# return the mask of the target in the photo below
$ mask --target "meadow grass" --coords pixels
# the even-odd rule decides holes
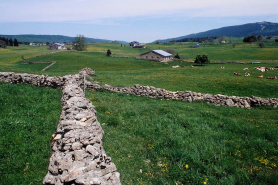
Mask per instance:
[[[163,50],[172,49],[181,57],[187,60],[193,61],[198,54],[204,54],[209,55],[210,60],[215,62],[224,61],[239,61],[243,62],[258,61],[264,61],[271,62],[275,60],[274,62],[278,63],[278,54],[277,56],[278,44],[274,40],[264,39],[265,47],[261,49],[258,45],[258,41],[251,44],[242,42],[243,38],[232,38],[232,43],[220,44],[216,41],[212,44],[208,44],[200,43],[201,47],[199,48],[192,48],[192,46],[196,45],[196,42],[188,43],[183,43],[155,44],[153,43],[145,44],[146,48],[130,48],[128,44],[112,43],[97,43],[89,44],[88,51],[93,51],[106,52],[109,48],[115,56],[120,56],[139,57],[141,54],[150,50],[159,49]],[[237,43],[235,47],[233,47],[233,43]]]
[[[209,58],[212,62],[229,61],[239,61],[243,62],[258,61],[266,61],[270,63],[274,60],[277,64],[278,57],[277,53],[278,47],[278,43],[273,42],[266,44],[264,48],[260,48],[256,42],[251,44],[247,43],[237,43],[234,49],[231,43],[221,44],[216,43],[212,44],[199,44],[202,46],[199,48],[191,48],[197,43],[184,43],[181,45],[180,43],[168,44],[148,44],[147,46],[151,49],[160,49],[165,50],[168,48],[172,48],[178,53],[180,57],[193,61],[198,54],[205,54],[209,56]]]
[[[276,109],[268,107],[261,108],[243,109],[231,107],[217,107],[213,105],[204,103],[192,103],[144,98],[128,95],[105,92],[86,91],[86,95],[96,107],[98,119],[105,131],[103,142],[106,152],[112,159],[121,175],[121,183],[126,184],[201,184],[205,183],[210,184],[275,184],[278,178],[277,161],[277,140],[278,132],[277,128],[278,120]]]
[[[7,46],[7,48],[5,49],[0,49],[0,71],[4,71],[5,69],[7,70],[13,68],[11,67],[17,63],[17,62],[22,60],[22,57],[26,59],[27,58],[40,54],[47,53],[51,52],[50,51],[47,46],[33,46],[25,45],[21,45],[18,47],[13,47]]]
[[[0,85],[0,142],[0,172],[1,176],[0,180],[0,184],[26,185],[27,184],[42,184],[43,179],[47,172],[48,165],[50,156],[52,152],[50,142],[51,135],[55,132],[58,123],[61,110],[60,97],[61,99],[61,90],[57,89],[44,88],[21,84],[10,84],[1,82]]]
[[[98,112],[97,116],[102,124],[105,131],[104,140],[104,147],[121,174],[123,184],[201,184],[205,182],[213,184],[274,184],[277,177],[277,110],[269,107],[260,108],[244,109],[229,107],[217,107],[203,103],[188,103],[184,102],[150,99],[105,92],[93,92],[87,91],[87,95],[93,102]],[[149,85],[175,91],[181,91],[188,90],[205,93],[244,96],[278,97],[277,90],[277,81],[256,78],[261,72],[254,70],[256,66],[276,67],[277,61],[277,46],[269,46],[261,49],[256,46],[243,44],[235,46],[247,49],[241,54],[237,52],[231,53],[232,46],[217,44],[195,49],[190,48],[190,44],[180,45],[176,44],[168,45],[161,45],[149,44],[150,47],[142,50],[122,46],[118,44],[97,43],[89,46],[88,50],[105,52],[108,48],[118,56],[135,56],[150,49],[163,49],[171,46],[184,57],[189,59],[203,52],[212,52],[208,55],[214,55],[213,60],[227,61],[239,59],[245,64],[211,64],[203,67],[197,66],[190,68],[192,60],[170,62],[169,64],[126,58],[105,57],[105,53],[87,53],[65,52],[23,60],[27,62],[42,61],[58,61],[55,65],[44,72],[40,71],[49,64],[21,64],[21,57],[25,52],[33,55],[50,52],[45,48],[26,46],[1,50],[0,71],[24,72],[54,76],[60,76],[77,73],[81,68],[90,67],[96,71],[96,80],[101,84],[108,84],[118,86],[127,86],[136,84]],[[40,184],[47,170],[47,165],[50,155],[49,138],[56,128],[60,113],[60,91],[21,85],[1,84],[1,94],[1,104],[5,105],[0,112],[1,136],[11,135],[8,140],[1,138],[1,157],[17,168],[5,167],[6,163],[1,164],[1,175],[5,170],[5,181],[1,179],[1,183],[10,181],[18,184],[11,178],[18,179],[36,180],[33,184]],[[246,66],[250,69],[251,77],[235,76],[233,72],[243,73]],[[246,63],[259,57],[263,58],[260,65],[253,65]],[[264,76],[277,76],[277,71],[267,71]],[[186,68],[171,69],[170,65],[184,65]],[[31,167],[36,170],[40,168],[46,170],[39,172],[27,172]],[[23,156],[17,158],[17,149],[23,152]],[[47,137],[39,139],[43,132],[47,132]],[[13,139],[26,134],[27,140],[21,138]],[[45,112],[39,113],[41,109],[46,110],[47,114]],[[27,156],[32,150],[36,153]],[[39,143],[35,139],[41,140],[44,144]],[[19,142],[23,148],[17,148]],[[190,54],[191,49],[197,53]],[[36,159],[28,159],[31,155]],[[15,171],[20,172],[15,177]],[[256,55],[259,50],[263,53]],[[270,53],[267,49],[274,50]],[[224,70],[219,68],[225,66]],[[40,161],[42,156],[44,162]]]
[[[251,63],[237,64],[210,64],[203,66],[196,66],[190,69],[191,62],[185,62],[177,61],[166,63],[160,63],[155,61],[137,60],[133,58],[121,58],[107,57],[102,53],[89,53],[67,52],[62,52],[25,60],[26,62],[43,61],[58,61],[55,65],[43,72],[41,70],[49,64],[21,64],[19,61],[13,68],[17,71],[55,76],[60,76],[78,73],[79,70],[85,67],[89,67],[96,71],[96,79],[101,85],[106,84],[117,86],[133,86],[134,84],[147,85],[162,88],[173,91],[182,91],[189,90],[203,93],[220,94],[224,94],[236,96],[251,96],[251,95],[263,97],[278,97],[278,88],[276,80],[268,80],[266,77],[271,76],[278,76],[277,70],[269,71],[263,73],[253,68],[260,66],[273,67],[277,65],[273,63],[249,64]],[[249,68],[250,77],[244,77],[244,68]],[[170,68],[171,65],[183,65],[186,67],[174,69]],[[261,74],[265,75],[264,79],[256,79]],[[241,73],[243,76],[235,76],[233,72]],[[221,69],[222,65],[226,69]]]

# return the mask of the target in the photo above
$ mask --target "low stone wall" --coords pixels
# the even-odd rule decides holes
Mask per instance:
[[[51,77],[42,75],[38,75],[23,73],[5,72],[0,72],[0,81],[10,83],[23,83],[30,84],[38,86],[45,86],[54,88],[59,87],[60,87],[64,84],[64,80],[66,80],[62,77]]]
[[[163,99],[179,100],[183,101],[192,102],[204,101],[213,104],[217,106],[231,106],[244,108],[248,108],[262,106],[270,106],[277,107],[278,103],[278,98],[262,98],[253,96],[249,97],[230,96],[218,94],[217,95],[205,94],[189,91],[170,91],[160,88],[156,88],[151,86],[147,86],[135,85],[131,87],[125,87],[121,88],[119,87],[115,87],[108,85],[101,86],[97,85],[87,85],[87,88],[98,90],[103,89],[114,92],[134,95],[152,98]]]
[[[96,185],[100,184],[104,185],[113,184],[117,185],[120,184],[120,175],[116,170],[115,164],[111,162],[111,158],[107,157],[102,145],[103,131],[100,124],[97,120],[94,107],[90,101],[84,97],[84,92],[79,86],[80,75],[74,75],[72,76],[67,76],[63,77],[64,81],[64,85],[62,89],[63,94],[62,99],[62,111],[59,124],[57,130],[52,137],[53,141],[52,148],[53,152],[50,161],[47,174],[44,179],[43,184],[53,184],[57,185],[64,184],[76,184],[89,185],[93,184]]]

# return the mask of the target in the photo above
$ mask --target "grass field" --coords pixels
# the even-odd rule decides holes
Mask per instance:
[[[259,184],[275,184],[277,177],[278,136],[277,123],[277,108],[266,107],[262,108],[243,109],[231,107],[218,107],[204,103],[189,103],[183,102],[151,99],[105,92],[86,91],[86,95],[96,107],[98,118],[104,129],[104,147],[107,153],[117,165],[123,184]],[[93,53],[63,52],[24,60],[25,62],[46,61],[58,61],[55,65],[44,72],[40,71],[49,64],[22,64],[22,54],[26,58],[31,56],[51,52],[45,47],[21,46],[17,48],[10,47],[0,50],[0,71],[11,71],[60,76],[77,73],[81,68],[90,67],[96,71],[96,80],[101,84],[108,84],[118,86],[130,86],[136,84],[149,85],[175,91],[191,90],[196,92],[242,96],[278,97],[278,80],[256,79],[261,73],[253,68],[258,66],[275,67],[278,63],[278,45],[269,41],[264,49],[254,45],[240,43],[233,49],[231,44],[220,45],[216,44],[198,48],[190,48],[194,43],[180,45],[176,43],[171,45],[155,44],[147,44],[147,49],[134,49],[120,44],[104,43],[98,43],[90,44],[88,50],[105,52],[109,49],[117,56],[128,56],[135,57],[150,49],[160,49],[173,48],[182,57],[187,58],[183,62],[177,61],[166,64],[152,61],[137,60],[133,58],[126,58],[106,57],[104,53]],[[1,162],[0,169],[5,178],[0,177],[0,185],[10,181],[14,184],[31,184],[40,184],[46,172],[50,151],[49,140],[58,123],[60,112],[60,90],[40,88],[24,85],[15,85],[0,83],[0,104],[5,106],[0,107],[0,146]],[[192,60],[198,54],[208,54],[210,59],[214,61],[240,61],[244,64],[210,64],[203,67],[197,66],[190,68]],[[239,72],[243,74],[247,66],[252,77],[236,76],[232,72]],[[266,76],[278,76],[278,70],[262,73]],[[170,65],[184,65],[186,68],[171,69]],[[249,64],[250,61],[260,61],[261,65]],[[225,70],[219,67],[225,65]]]
[[[55,131],[58,123],[61,110],[60,100],[61,96],[61,90],[59,89],[42,88],[20,84],[6,84],[1,82],[0,85],[0,137],[0,172],[1,176],[0,180],[0,184],[6,185],[13,184],[23,185],[28,184],[41,184],[43,179],[47,172],[48,163],[51,153],[50,140],[51,136]]]
[[[22,64],[19,62],[12,67],[16,71],[41,74],[53,76],[53,75],[57,75],[61,76],[69,74],[74,74],[84,67],[90,67],[96,71],[96,80],[101,84],[108,84],[116,86],[131,86],[135,84],[148,85],[174,91],[182,91],[189,90],[202,93],[221,94],[240,96],[251,96],[251,95],[263,97],[278,97],[278,88],[276,80],[267,80],[266,76],[278,76],[278,70],[264,72],[265,79],[257,79],[256,77],[262,74],[260,71],[253,69],[261,65],[268,67],[275,67],[276,63],[248,64],[212,64],[201,67],[197,66],[193,68],[190,68],[191,62],[184,62],[176,61],[168,64],[155,62],[156,61],[137,60],[133,58],[122,58],[106,57],[106,55],[102,53],[89,53],[63,52],[39,57],[26,60],[27,62],[44,61],[58,61],[55,65],[43,72],[40,71],[49,64]],[[250,68],[251,77],[237,76],[232,74],[236,72],[244,74],[243,68]],[[182,65],[186,66],[185,68],[171,69],[170,65]],[[220,68],[220,65],[225,66],[225,70]]]
[[[202,48],[194,48],[190,47],[198,43],[183,43],[161,44],[146,44],[146,49],[131,48],[126,45],[111,43],[96,43],[89,45],[88,51],[98,51],[105,52],[109,49],[117,55],[138,57],[140,54],[150,50],[156,49],[160,49],[164,50],[169,49],[174,49],[175,52],[179,54],[179,56],[187,60],[191,61],[199,54],[207,54],[212,61],[244,61],[242,62],[259,61],[272,62],[274,59],[277,64],[278,60],[277,52],[278,48],[278,43],[274,42],[274,40],[270,40],[264,39],[265,44],[265,48],[260,48],[257,42],[251,44],[242,42],[242,38],[238,39],[236,38],[232,38],[232,43],[219,44],[216,41],[212,44],[200,44]],[[233,47],[233,43],[237,43],[234,49]],[[126,47],[120,47],[124,45]]]
[[[113,93],[87,91],[87,96],[96,107],[97,116],[105,131],[104,138],[104,147],[121,174],[121,180],[123,184],[201,184],[205,183],[210,184],[275,184],[278,177],[277,159],[278,119],[277,110],[272,108],[264,108],[242,109],[230,107],[218,107],[204,103],[188,103],[184,102],[150,99]]]

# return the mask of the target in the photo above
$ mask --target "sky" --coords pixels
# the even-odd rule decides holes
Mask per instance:
[[[141,43],[148,43],[157,40],[177,37],[223,27],[265,21],[278,23],[278,0],[198,0],[200,1],[188,0],[46,0],[1,0],[0,7],[1,11],[0,22],[0,34],[14,35],[21,34],[63,35],[68,36],[84,35],[85,37],[94,38],[125,41],[129,42],[134,41],[138,41]]]

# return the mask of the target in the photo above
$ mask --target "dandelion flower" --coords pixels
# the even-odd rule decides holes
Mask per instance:
[[[188,169],[189,167],[188,163],[187,165],[186,163],[185,168]]]

